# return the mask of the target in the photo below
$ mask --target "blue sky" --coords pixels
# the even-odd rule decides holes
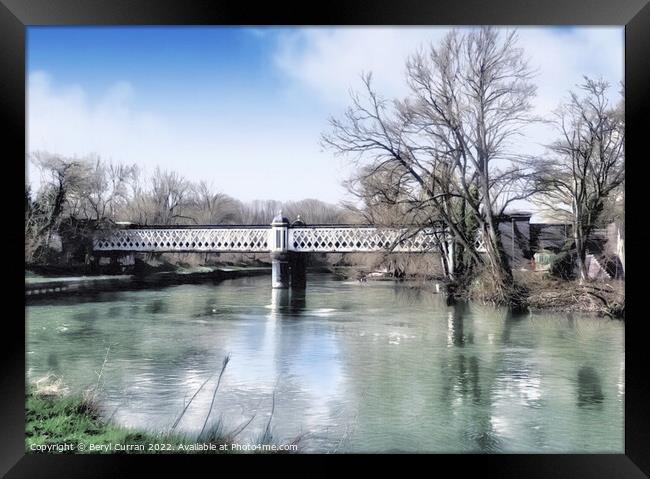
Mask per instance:
[[[28,27],[27,44],[28,102],[28,149],[82,156],[92,152],[120,162],[137,163],[150,173],[156,165],[176,170],[193,180],[206,179],[217,189],[243,200],[262,199],[295,200],[312,197],[336,203],[346,197],[341,182],[351,173],[346,163],[321,150],[318,141],[330,115],[337,115],[348,105],[348,89],[358,89],[360,72],[372,70],[378,90],[388,97],[404,94],[403,69],[405,58],[419,46],[443,37],[448,28],[376,27],[311,28],[173,27]],[[583,74],[603,76],[615,85],[623,79],[623,28],[534,28],[519,29],[520,43],[539,72],[536,110],[544,115],[556,106]],[[534,152],[550,135],[542,127],[530,131],[521,148]]]

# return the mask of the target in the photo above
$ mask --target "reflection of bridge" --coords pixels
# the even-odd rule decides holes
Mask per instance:
[[[397,252],[402,253],[422,253],[434,250],[445,235],[442,228],[417,229],[406,227],[385,228],[368,225],[306,225],[299,219],[291,224],[286,217],[278,215],[269,226],[165,226],[129,227],[98,232],[93,243],[93,249],[97,252],[105,251],[130,253],[139,252],[195,252],[199,253],[228,252],[270,253],[272,257],[273,273],[273,286],[279,288],[305,286],[305,253]]]

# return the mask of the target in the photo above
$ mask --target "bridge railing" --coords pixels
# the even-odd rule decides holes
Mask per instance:
[[[235,228],[195,228],[152,228],[122,229],[98,232],[94,239],[94,249],[100,251],[173,252],[269,252],[269,227]]]
[[[272,242],[270,227],[216,227],[206,228],[193,226],[181,228],[127,228],[99,231],[94,238],[94,249],[98,251],[164,252],[269,252]],[[297,252],[379,252],[383,251],[406,252],[426,252],[435,249],[440,239],[445,237],[442,229],[436,228],[413,230],[409,228],[381,228],[363,225],[309,225],[309,226],[288,227],[287,250]]]
[[[442,231],[431,229],[412,231],[406,228],[379,228],[370,226],[356,227],[343,227],[339,226],[317,227],[311,226],[307,227],[297,227],[289,229],[289,250],[299,252],[378,252],[382,251],[405,252],[425,252],[436,248]]]

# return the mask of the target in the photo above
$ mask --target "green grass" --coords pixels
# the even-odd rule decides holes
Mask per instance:
[[[105,453],[109,454],[122,453],[150,454],[155,453],[230,453],[247,452],[230,449],[238,432],[224,433],[220,421],[208,428],[197,438],[178,433],[154,432],[131,429],[111,423],[103,418],[98,408],[92,401],[81,395],[69,395],[58,392],[44,394],[31,385],[26,393],[26,452],[31,453]],[[267,446],[273,446],[273,439],[268,428],[258,442]],[[258,450],[250,452],[274,452],[270,450]],[[69,445],[66,450],[62,445]],[[49,449],[40,449],[49,446]]]
[[[40,452],[34,447],[50,445],[54,448],[44,452],[135,453],[231,452],[222,448],[230,442],[228,438],[220,435],[218,426],[206,433],[201,441],[179,434],[156,433],[135,430],[118,426],[103,420],[97,408],[88,400],[80,396],[67,396],[38,394],[32,389],[26,393],[26,452]],[[198,442],[212,445],[212,450],[201,451],[179,450],[178,445],[190,446]],[[70,444],[75,446],[73,451],[58,450],[56,448],[64,444]],[[130,451],[116,449],[116,445],[131,445]],[[163,445],[170,444],[174,447],[170,450],[165,445],[156,449],[149,446],[151,444]],[[78,449],[78,444],[83,444],[83,450]],[[96,450],[90,449],[92,444]],[[100,445],[107,446],[100,449]]]

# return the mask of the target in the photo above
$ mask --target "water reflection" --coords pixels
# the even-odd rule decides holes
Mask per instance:
[[[465,316],[468,310],[468,303],[457,303],[449,307],[447,322],[448,336],[448,343],[462,348],[467,343],[472,344],[474,339],[471,329],[467,337],[464,332],[464,326]]]
[[[288,317],[298,317],[306,310],[307,296],[306,291],[301,289],[272,289],[271,298],[271,309],[273,313],[273,317],[283,316]]]
[[[146,309],[148,313],[157,314],[166,313],[168,309],[166,302],[162,299],[155,299],[148,304]]]
[[[505,315],[504,326],[502,330],[501,340],[505,344],[511,344],[511,337],[513,329],[520,323],[525,320],[527,316],[523,314],[507,311]]]
[[[289,312],[293,315],[300,315],[306,308],[306,291],[303,289],[296,289],[292,290],[291,289],[289,307]]]
[[[287,310],[289,304],[290,294],[290,289],[271,289],[271,309],[275,316],[277,316],[281,313]]]
[[[123,308],[120,306],[111,306],[113,307],[109,307],[106,313],[106,317],[111,318],[117,318],[123,315]]]
[[[497,433],[493,426],[489,416],[485,415],[475,419],[470,428],[470,430],[467,436],[475,446],[475,450],[472,452],[485,453],[489,453],[502,452],[502,442],[499,438]]]
[[[58,372],[59,368],[59,361],[58,356],[56,353],[52,352],[47,355],[47,364],[49,368],[55,372]]]
[[[76,312],[70,316],[75,322],[84,323],[90,323],[94,321],[97,317],[97,310],[93,308],[84,311]]]
[[[579,407],[599,407],[603,404],[604,398],[600,378],[598,374],[594,368],[589,366],[584,366],[579,369],[577,376],[577,403]]]
[[[623,343],[624,323],[565,315],[524,316],[471,304],[446,305],[443,295],[430,294],[388,282],[343,282],[313,275],[306,291],[270,290],[267,277],[227,281],[217,285],[192,285],[100,295],[91,302],[55,302],[27,307],[28,365],[31,378],[57,371],[71,390],[81,391],[95,383],[110,343],[110,355],[102,376],[101,400],[116,422],[138,428],[166,428],[175,419],[190,395],[219,367],[226,353],[232,356],[215,401],[213,418],[222,416],[227,430],[255,416],[242,438],[253,438],[265,429],[274,393],[276,402],[272,425],[275,438],[291,440],[303,432],[310,438],[301,444],[306,450],[363,452],[396,451],[443,452],[621,452],[623,448]],[[200,431],[215,383],[210,382],[194,401],[178,429],[188,432]]]
[[[469,359],[462,353],[457,355],[456,362],[456,370],[457,372],[455,376],[457,390],[460,396],[471,400],[475,403],[479,403],[481,394],[480,392],[479,375],[479,366],[478,359],[473,354]]]

